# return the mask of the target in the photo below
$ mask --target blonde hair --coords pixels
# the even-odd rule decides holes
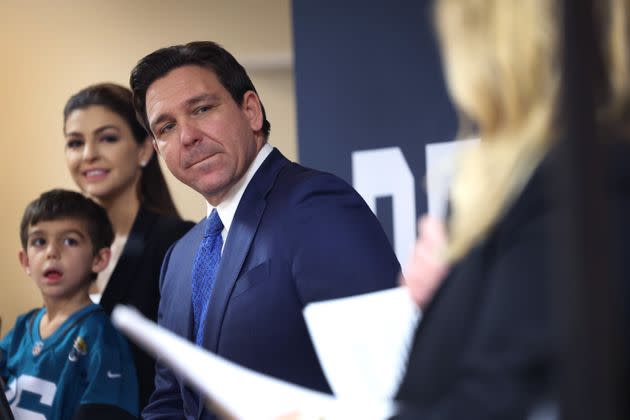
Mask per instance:
[[[553,140],[559,136],[556,112],[559,100],[561,52],[559,48],[562,26],[558,0],[438,0],[435,15],[450,94],[462,114],[476,123],[481,139],[480,146],[467,154],[460,162],[451,193],[452,216],[449,222],[450,239],[446,258],[455,262],[486,236],[510,203],[519,193],[549,148]],[[607,97],[598,105],[598,119],[609,123],[622,121],[629,114],[630,80],[627,24],[629,0],[600,0],[598,6],[602,9],[597,21],[605,23],[602,40],[606,73]]]
[[[604,64],[607,71],[607,79],[603,88],[606,92],[603,105],[598,110],[598,118],[601,123],[618,127],[629,137],[630,111],[630,31],[629,25],[630,21],[630,0],[608,0],[597,4],[601,22],[608,22],[607,30],[603,35],[603,45]]]

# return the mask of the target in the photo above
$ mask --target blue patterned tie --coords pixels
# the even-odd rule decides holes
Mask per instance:
[[[193,333],[196,345],[201,345],[203,336],[206,316],[209,302],[221,256],[221,252],[223,243],[221,233],[223,225],[215,208],[206,220],[206,228],[202,239],[193,263],[192,272],[192,298],[194,329]]]

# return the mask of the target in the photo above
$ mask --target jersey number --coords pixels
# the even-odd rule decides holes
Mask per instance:
[[[10,403],[12,411],[16,418],[27,420],[46,420],[45,415],[19,406],[23,390],[40,396],[39,402],[43,405],[51,407],[52,405],[56,390],[56,384],[33,376],[24,374],[20,376],[9,384],[6,394],[7,398]]]

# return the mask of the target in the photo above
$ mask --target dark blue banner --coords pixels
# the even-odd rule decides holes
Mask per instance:
[[[427,211],[425,168],[425,144],[450,141],[456,134],[456,117],[446,93],[431,18],[431,2],[415,0],[388,1],[384,0],[293,0],[293,12],[299,160],[302,164],[335,173],[354,185],[378,216],[394,245],[399,258],[404,262],[413,243],[417,216]]]

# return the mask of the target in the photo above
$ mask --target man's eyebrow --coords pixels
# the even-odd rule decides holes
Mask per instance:
[[[165,113],[162,114],[161,114],[153,121],[149,121],[149,129],[153,132],[155,132],[155,127],[162,122],[168,119],[169,115]]]
[[[220,97],[218,96],[220,95],[204,93],[206,94],[201,94],[193,97],[185,101],[186,106],[192,106],[197,104],[201,102],[210,101],[215,101]]]

